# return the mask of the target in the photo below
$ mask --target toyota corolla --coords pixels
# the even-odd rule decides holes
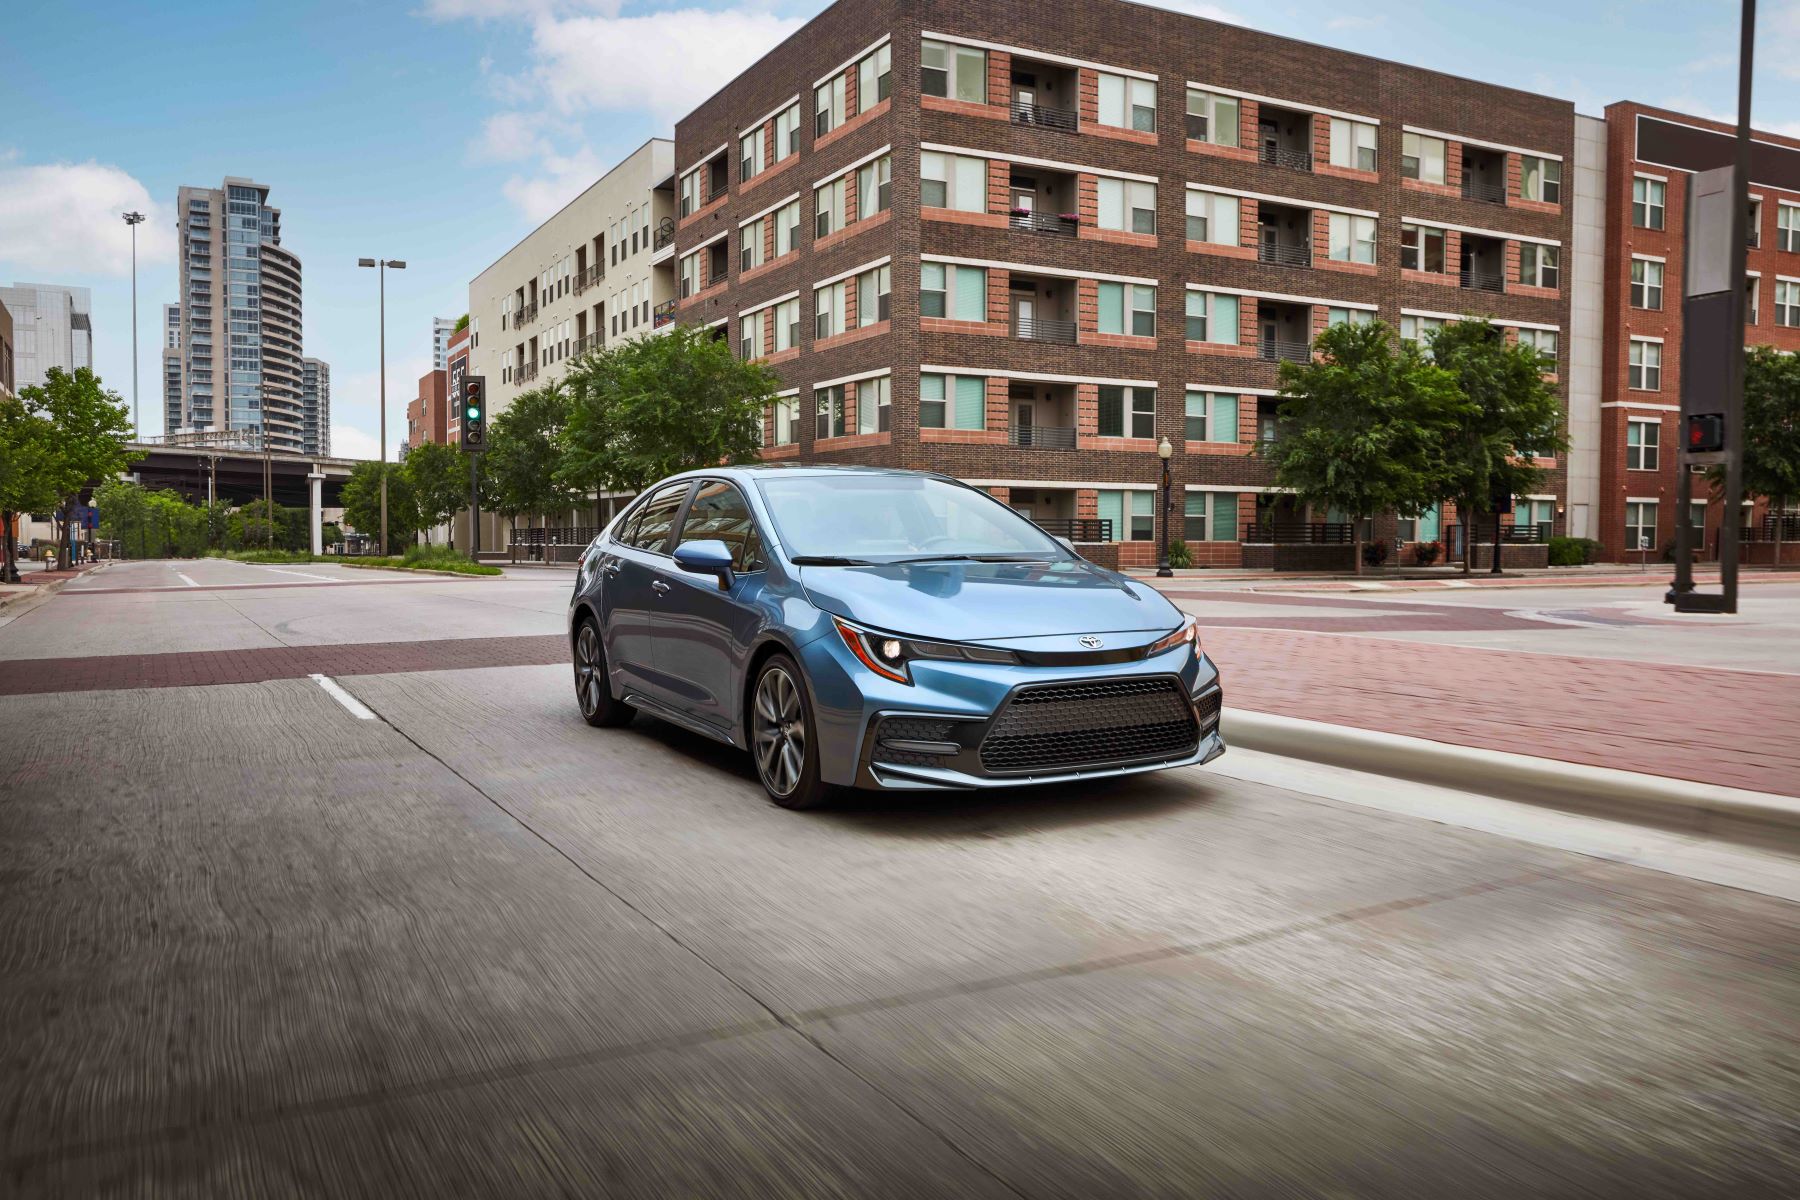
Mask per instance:
[[[590,726],[620,726],[642,711],[749,752],[769,797],[790,809],[816,806],[844,787],[881,789],[990,788],[1112,776],[1203,763],[1223,753],[1219,672],[1202,650],[1194,621],[1151,587],[1087,561],[988,494],[944,476],[880,468],[723,467],[676,476],[650,488],[585,549],[568,616],[577,701]]]

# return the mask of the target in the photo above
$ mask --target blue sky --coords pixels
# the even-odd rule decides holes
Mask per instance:
[[[430,318],[465,311],[468,281],[549,212],[820,9],[822,1],[426,0],[270,4],[30,0],[9,16],[0,56],[0,280],[78,284],[94,289],[97,369],[130,400],[129,238],[117,213],[136,207],[152,217],[139,231],[140,374],[145,432],[160,431],[160,305],[176,297],[173,215],[177,187],[248,175],[268,184],[283,213],[284,241],[304,262],[306,351],[333,364],[335,450],[373,455],[377,422],[374,273],[354,267],[359,255],[405,259],[409,269],[388,275],[389,444],[404,436],[404,407],[429,363]],[[1163,0],[1165,6],[1567,98],[1592,114],[1614,99],[1635,99],[1717,117],[1734,112],[1738,4],[1730,0],[1331,0]],[[1763,126],[1800,134],[1800,0],[1762,0],[1756,115]]]

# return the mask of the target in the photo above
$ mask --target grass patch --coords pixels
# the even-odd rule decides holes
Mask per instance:
[[[504,573],[499,567],[476,563],[461,553],[440,545],[416,545],[408,548],[403,556],[338,558],[333,560],[345,566],[410,570],[440,571],[467,575],[494,576]]]

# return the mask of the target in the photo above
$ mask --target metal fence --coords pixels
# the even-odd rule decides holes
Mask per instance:
[[[1033,519],[1033,523],[1051,536],[1065,538],[1072,542],[1083,543],[1100,543],[1113,541],[1112,522],[1110,518],[1061,518],[1043,517]]]
[[[1241,540],[1246,543],[1265,544],[1342,544],[1354,542],[1354,524],[1349,522],[1321,522],[1278,521],[1246,523],[1243,527]]]

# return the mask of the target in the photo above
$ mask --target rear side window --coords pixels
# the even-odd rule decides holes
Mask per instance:
[[[684,481],[658,489],[628,521],[620,539],[625,544],[642,550],[662,551],[689,486],[688,482]]]
[[[693,500],[683,524],[678,544],[706,540],[720,540],[732,549],[734,570],[742,571],[760,570],[764,566],[761,546],[753,517],[741,492],[728,482],[708,479],[702,483]]]

